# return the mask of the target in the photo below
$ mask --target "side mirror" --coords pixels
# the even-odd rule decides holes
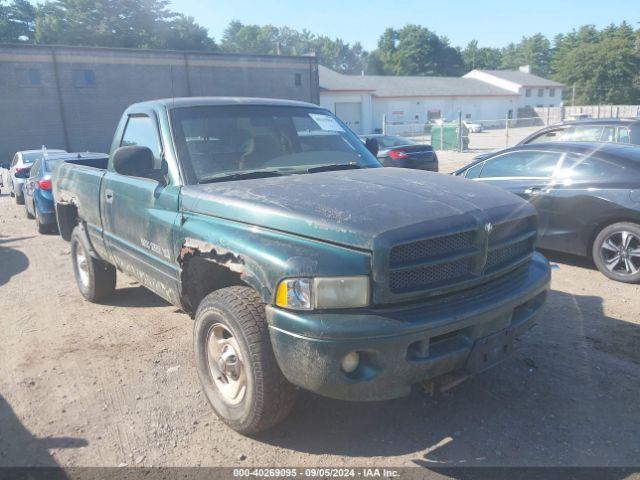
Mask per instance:
[[[156,176],[153,168],[154,162],[154,156],[152,152],[149,148],[140,146],[125,146],[117,149],[112,155],[111,161],[113,169],[116,173],[123,175],[146,178],[153,178]]]
[[[379,146],[378,141],[374,138],[367,138],[365,142],[366,147],[373,155],[377,157],[379,150]]]

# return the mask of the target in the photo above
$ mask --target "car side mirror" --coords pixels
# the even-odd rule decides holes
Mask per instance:
[[[113,170],[118,174],[137,177],[148,178],[160,181],[158,177],[162,176],[159,170],[154,170],[154,154],[148,147],[136,146],[125,146],[117,149],[113,154],[111,160]]]
[[[379,150],[379,146],[378,141],[374,138],[367,138],[365,142],[366,147],[373,155],[377,157]]]

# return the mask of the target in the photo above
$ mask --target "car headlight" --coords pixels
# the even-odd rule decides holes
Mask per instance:
[[[351,308],[369,306],[369,276],[350,276],[348,277],[326,277],[285,279],[278,286],[276,297],[276,306],[297,310],[326,309]]]

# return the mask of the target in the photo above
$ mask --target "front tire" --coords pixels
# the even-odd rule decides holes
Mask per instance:
[[[194,347],[198,375],[209,402],[220,419],[233,429],[243,434],[253,434],[271,427],[282,421],[290,412],[295,402],[295,389],[282,374],[275,358],[269,336],[265,312],[265,305],[259,295],[250,287],[234,286],[214,291],[203,299],[197,310],[194,327]]]
[[[25,202],[24,195],[16,194],[15,196],[15,200],[17,205],[24,205]]]
[[[107,263],[96,259],[90,256],[83,243],[82,238],[83,233],[81,232],[79,227],[75,227],[72,233],[71,240],[71,252],[74,274],[79,289],[83,297],[89,301],[94,303],[106,298],[112,294],[115,289],[116,281],[116,271],[114,267]]]
[[[619,222],[611,225],[603,229],[595,238],[592,249],[593,260],[599,271],[609,278],[623,283],[640,283],[640,225],[629,222]]]
[[[25,203],[25,210],[26,218],[29,219],[34,219],[34,217],[29,211]]]

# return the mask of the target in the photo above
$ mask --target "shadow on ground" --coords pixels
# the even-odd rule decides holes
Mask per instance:
[[[142,286],[134,286],[132,287],[117,288],[109,298],[105,299],[100,302],[103,305],[131,308],[139,308],[162,307],[170,305],[169,303],[148,289]]]
[[[552,251],[546,250],[539,250],[550,262],[555,262],[572,266],[593,270],[597,270],[594,263],[590,258],[581,256],[574,255],[566,253]]]
[[[336,455],[367,458],[408,455],[413,464],[429,468],[455,466],[563,466],[640,465],[640,403],[636,400],[640,385],[640,326],[604,315],[601,297],[572,295],[553,290],[539,318],[539,324],[523,338],[514,357],[491,370],[475,377],[445,395],[430,397],[417,393],[396,401],[373,403],[353,403],[329,400],[304,392],[289,419],[277,428],[260,436],[259,440],[276,446],[317,455]]]
[[[7,245],[7,244],[31,238],[33,237],[17,237],[13,238],[0,235],[0,286],[8,283],[11,278],[16,275],[27,269],[29,265],[29,261],[26,255],[20,251]]]
[[[59,465],[50,453],[48,449],[77,448],[87,446],[88,442],[82,438],[64,437],[51,437],[39,438],[33,435],[22,423],[4,397],[0,394],[0,467],[58,467]]]

